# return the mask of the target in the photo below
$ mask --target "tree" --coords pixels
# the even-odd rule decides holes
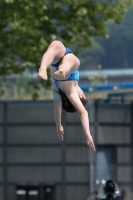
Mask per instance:
[[[103,63],[102,63],[104,67],[115,68],[133,68],[133,55],[132,57],[133,48],[132,43],[133,45],[133,36],[132,38],[133,30],[133,25],[132,21],[133,17],[133,9],[129,9],[127,13],[126,14],[125,18],[120,25],[112,24],[108,24],[109,34],[110,35],[109,39],[104,41],[104,43],[102,39],[101,42],[103,43],[106,53],[105,57],[104,55],[103,58]]]
[[[132,54],[133,50],[133,36],[132,38],[133,30],[133,25],[132,21],[133,17],[133,8],[129,8],[127,12],[126,13],[124,20],[119,24],[109,23],[107,23],[108,33],[109,31],[109,37],[106,39],[101,37],[95,38],[94,37],[92,41],[93,43],[92,47],[84,51],[81,56],[81,60],[82,68],[88,68],[95,69],[98,64],[101,64],[103,68],[115,68],[113,69],[120,68],[132,68],[133,66],[133,58]]]
[[[132,4],[133,0],[110,0],[106,1],[98,0],[64,0],[60,1],[50,0],[37,0],[39,1],[31,0],[0,0],[0,48],[0,75],[3,76],[14,73],[21,73],[26,68],[31,66],[37,68],[39,67],[41,58],[49,43],[55,39],[61,40],[65,45],[70,46],[75,49],[76,54],[91,45],[91,40],[89,39],[93,36],[102,36],[106,37],[107,33],[106,24],[107,21],[118,23],[122,20],[127,9],[127,6]]]

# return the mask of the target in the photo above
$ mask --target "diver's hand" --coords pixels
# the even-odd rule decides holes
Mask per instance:
[[[62,125],[60,126],[56,126],[56,130],[59,138],[62,142],[64,139],[64,135],[63,137],[64,133],[64,130]]]
[[[90,146],[93,151],[96,151],[96,149],[91,135],[90,134],[86,136],[86,142],[88,146]]]

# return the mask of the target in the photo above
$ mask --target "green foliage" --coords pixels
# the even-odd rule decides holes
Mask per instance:
[[[98,74],[95,76],[89,76],[88,78],[90,81],[92,86],[96,86],[105,85],[108,83],[107,76],[105,76],[103,75],[101,70],[102,68],[102,66],[100,65],[97,66],[98,70]]]
[[[91,48],[85,50],[81,56],[81,68],[85,68],[84,69],[88,68],[95,69],[96,67],[99,63],[101,64],[103,68],[131,68],[133,67],[133,58],[132,54],[133,50],[133,23],[132,24],[133,18],[133,8],[129,8],[127,12],[123,21],[119,24],[115,24],[107,23],[107,26],[109,34],[108,40],[100,37],[92,39],[93,44]]]
[[[101,57],[105,56],[106,52],[105,51],[104,46],[102,46],[102,44],[95,39],[93,37],[92,40],[91,39],[93,46],[92,44],[91,48],[87,49],[81,54],[79,58],[80,58],[81,64],[80,69],[90,69],[92,70],[97,69],[97,66],[100,62]]]
[[[27,100],[48,99],[52,98],[51,97],[51,92],[48,90],[50,86],[50,80],[47,81],[49,82],[44,82],[44,80],[42,84],[40,84],[38,79],[33,79],[30,74],[26,72],[19,76],[17,76],[12,82],[11,80],[2,84],[2,82],[1,80],[0,87],[0,99],[4,99]],[[4,83],[4,80],[3,81]],[[45,87],[42,87],[43,86]]]
[[[129,68],[133,67],[133,55],[132,57],[133,48],[133,9],[129,9],[127,13],[126,14],[125,18],[122,22],[122,23],[117,26],[115,25],[117,24],[108,24],[108,27],[110,36],[108,40],[106,41],[101,40],[105,48],[106,53],[107,54],[103,57],[104,61],[103,65],[106,66],[114,68]],[[110,55],[111,53],[111,57]],[[106,61],[105,59],[106,57]],[[107,64],[108,62],[108,66]]]
[[[41,58],[46,49],[50,42],[55,39],[59,39],[67,46],[77,45],[76,51],[77,53],[91,45],[91,40],[89,39],[93,36],[101,36],[108,37],[106,26],[107,21],[119,23],[122,20],[127,9],[128,5],[133,3],[133,0],[106,1],[94,0],[64,0],[60,1],[50,0],[37,0],[39,1],[31,0],[1,0],[0,3],[0,59],[1,66],[0,69],[0,75],[3,76],[8,75],[14,73],[22,73],[25,69],[30,67],[30,66],[34,67],[38,70],[40,63]]]
[[[4,95],[4,92],[2,83],[0,83],[0,97]]]

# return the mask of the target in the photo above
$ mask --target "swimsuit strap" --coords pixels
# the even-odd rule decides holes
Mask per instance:
[[[52,77],[55,83],[57,90],[60,91],[60,89],[59,85],[58,80],[57,80]]]
[[[70,53],[74,54],[73,53],[72,50],[68,48],[66,48],[66,51],[64,56]]]
[[[66,50],[65,54],[61,59],[61,60],[54,64],[51,64],[51,66],[56,67],[57,71],[59,66],[59,65],[64,56],[70,53],[74,54],[73,53],[72,50],[68,48],[66,48]]]
[[[58,69],[59,63],[60,63],[62,59],[61,60],[54,64],[51,64],[51,66],[56,67],[57,71]]]

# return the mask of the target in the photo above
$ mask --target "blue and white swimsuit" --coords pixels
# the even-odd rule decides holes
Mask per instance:
[[[71,74],[69,78],[65,80],[58,80],[52,77],[58,90],[60,90],[58,82],[65,81],[73,81],[74,80],[79,81],[79,73],[77,69],[75,72]],[[64,56],[70,53],[74,54],[73,53],[72,50],[68,48],[66,48],[66,51]],[[59,65],[62,59],[60,61],[54,64],[51,65],[56,68],[58,71]]]

